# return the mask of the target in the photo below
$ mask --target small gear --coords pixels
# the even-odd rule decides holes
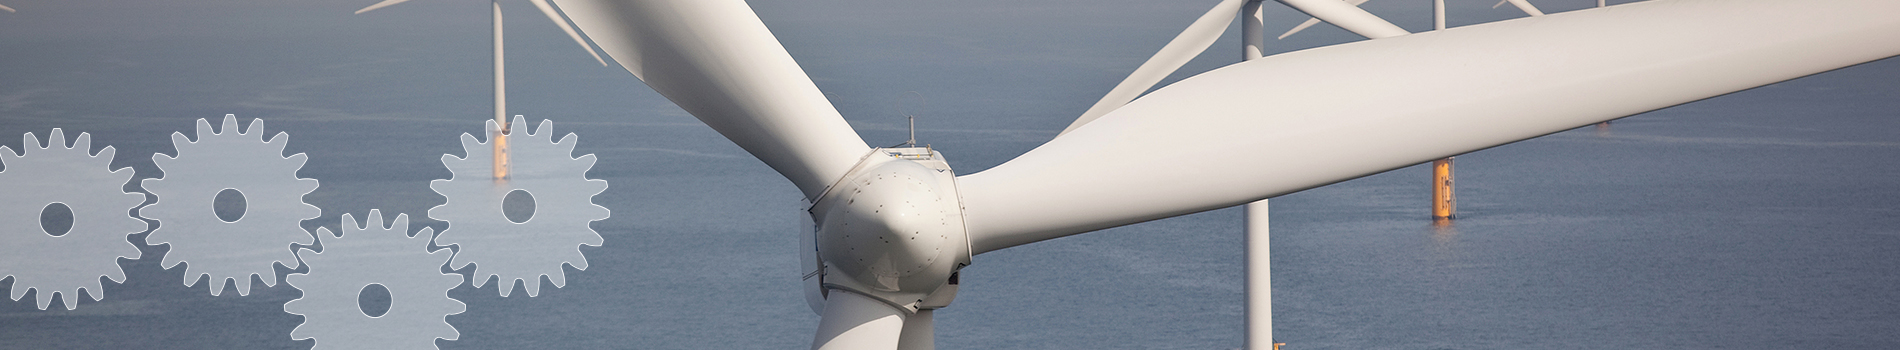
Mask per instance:
[[[280,132],[266,142],[261,119],[254,119],[243,132],[239,132],[236,116],[226,114],[219,134],[205,118],[197,121],[197,141],[190,140],[182,132],[171,135],[178,156],[154,155],[152,160],[164,173],[163,178],[145,179],[142,186],[159,200],[141,210],[142,216],[159,222],[159,226],[147,238],[149,245],[169,244],[170,249],[161,262],[161,267],[170,269],[186,261],[183,283],[192,288],[201,275],[210,275],[209,292],[215,296],[220,294],[229,280],[235,279],[239,295],[249,295],[251,275],[259,276],[266,286],[274,286],[276,281],[273,263],[281,263],[291,268],[300,266],[291,244],[311,244],[314,238],[299,225],[302,220],[320,217],[321,209],[302,201],[302,197],[318,188],[318,180],[298,178],[295,173],[308,161],[305,153],[282,157],[287,141],[286,133]],[[242,200],[244,208],[236,221],[224,221],[211,207],[224,190],[233,190]]]
[[[37,307],[43,311],[50,306],[54,293],[60,294],[68,311],[77,308],[81,288],[94,300],[102,300],[104,291],[99,276],[105,276],[115,283],[122,283],[126,277],[116,258],[138,258],[142,253],[126,236],[145,231],[147,223],[132,216],[131,211],[145,202],[145,194],[122,191],[136,173],[130,167],[109,170],[116,150],[108,145],[95,155],[90,155],[90,134],[80,133],[70,148],[61,129],[55,128],[49,132],[46,146],[42,148],[34,133],[25,133],[22,151],[31,151],[20,155],[4,145],[0,149],[0,192],[5,196],[0,201],[0,279],[10,276],[14,278],[10,296],[15,302],[24,297],[28,289],[37,289]],[[45,227],[41,216],[62,211],[71,214],[71,226]]]
[[[539,295],[540,276],[546,275],[556,288],[565,286],[564,262],[584,271],[589,265],[579,249],[580,245],[600,246],[603,238],[589,226],[591,222],[607,219],[611,211],[592,202],[592,197],[606,190],[607,181],[585,178],[597,159],[591,154],[571,158],[577,139],[571,132],[557,142],[552,140],[552,122],[544,119],[532,133],[522,134],[528,124],[518,115],[511,125],[505,151],[508,156],[506,176],[497,180],[493,166],[495,159],[491,145],[465,133],[461,138],[467,158],[458,158],[445,154],[441,160],[452,173],[451,179],[431,181],[430,188],[447,198],[447,203],[428,210],[429,218],[446,221],[450,225],[435,239],[438,245],[457,245],[458,251],[451,259],[450,268],[460,269],[474,263],[477,269],[472,274],[475,288],[483,287],[490,276],[499,276],[498,291],[503,298],[510,294],[514,281],[522,280],[530,297]],[[504,199],[512,195],[530,197],[534,209],[531,216],[518,223],[505,216],[503,208]],[[485,123],[489,135],[496,135],[498,125],[492,120]]]
[[[316,232],[322,243],[321,252],[302,250],[297,254],[310,268],[308,273],[287,275],[286,283],[304,292],[303,297],[284,303],[284,311],[304,317],[304,322],[289,333],[293,340],[316,338],[315,348],[366,349],[433,349],[437,338],[456,341],[460,333],[446,321],[446,316],[465,312],[465,304],[448,296],[448,291],[461,285],[464,279],[458,274],[440,272],[452,253],[447,248],[429,251],[433,228],[422,228],[413,238],[407,235],[409,224],[407,214],[398,214],[389,227],[382,227],[383,215],[377,210],[371,210],[360,228],[351,214],[342,214],[341,235],[332,235],[327,228],[319,228]],[[387,293],[389,302],[387,309],[366,311],[359,305],[359,297],[378,285]]]

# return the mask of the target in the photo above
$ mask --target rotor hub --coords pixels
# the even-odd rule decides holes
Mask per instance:
[[[968,263],[968,244],[955,192],[953,175],[938,157],[909,159],[901,151],[879,150],[890,157],[873,156],[834,188],[813,211],[818,214],[817,250],[827,269],[826,287],[848,289],[865,294],[871,294],[898,305],[911,305],[945,285],[957,268]]]

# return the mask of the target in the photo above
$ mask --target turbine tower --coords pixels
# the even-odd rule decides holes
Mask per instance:
[[[509,124],[506,103],[504,27],[500,4],[500,0],[491,0],[494,102],[494,121],[501,127],[488,136],[492,141],[494,158],[493,171],[494,177],[498,182],[507,179],[509,166],[507,139]],[[593,48],[561,15],[547,0],[528,0],[533,4],[603,66],[607,65]],[[409,1],[410,0],[385,0],[355,11],[358,14]]]

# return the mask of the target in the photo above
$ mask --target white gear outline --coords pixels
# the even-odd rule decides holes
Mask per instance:
[[[90,154],[90,134],[81,132],[69,148],[62,129],[52,128],[44,148],[32,132],[25,133],[22,151],[32,151],[25,154],[17,154],[7,146],[0,146],[0,165],[7,167],[0,171],[0,192],[7,195],[0,202],[0,278],[13,277],[9,299],[19,301],[29,289],[36,289],[37,309],[48,310],[55,292],[61,296],[68,311],[76,309],[81,289],[95,301],[103,300],[104,292],[99,277],[105,276],[115,283],[123,283],[126,275],[116,258],[139,258],[143,254],[126,236],[146,231],[149,224],[132,216],[131,211],[145,202],[145,194],[123,191],[136,172],[129,167],[109,169],[116,150],[108,145],[96,154]],[[41,225],[41,211],[52,203],[62,203],[73,213],[72,226],[61,236],[50,236]]]
[[[368,349],[435,349],[435,339],[457,340],[460,333],[445,318],[466,311],[465,303],[447,296],[449,291],[464,282],[460,274],[440,272],[452,252],[446,248],[429,251],[433,229],[425,227],[411,237],[406,234],[410,225],[406,214],[398,214],[389,227],[383,227],[383,217],[379,210],[371,210],[360,227],[351,214],[342,214],[341,235],[332,235],[327,228],[318,228],[317,235],[322,242],[321,252],[299,249],[298,256],[311,268],[307,273],[286,275],[286,283],[304,292],[302,297],[284,303],[286,313],[304,316],[304,322],[290,332],[292,340],[317,339],[314,348]],[[390,306],[384,314],[372,318],[360,310],[358,296],[369,284],[381,284],[390,294]]]
[[[158,201],[142,209],[140,215],[160,223],[146,239],[149,245],[167,244],[170,248],[160,263],[161,268],[172,269],[182,262],[187,262],[183,277],[184,286],[193,287],[200,276],[210,275],[209,292],[217,297],[231,280],[235,280],[239,296],[248,295],[252,276],[258,276],[267,287],[274,286],[277,278],[273,264],[283,264],[294,270],[301,265],[292,249],[292,243],[310,245],[315,238],[301,226],[301,221],[319,217],[322,210],[303,201],[302,197],[318,188],[318,181],[295,176],[308,159],[303,153],[282,157],[287,141],[287,133],[281,131],[268,140],[264,139],[262,121],[254,118],[245,130],[240,133],[235,115],[226,114],[220,132],[215,133],[207,119],[198,119],[195,142],[179,131],[171,135],[178,156],[153,154],[154,164],[165,173],[163,177],[142,180],[146,191],[158,197]],[[235,189],[244,195],[247,208],[241,218],[233,222],[224,222],[210,208],[215,196],[224,189]]]
[[[441,160],[452,173],[451,179],[431,181],[431,189],[447,198],[446,202],[427,211],[430,218],[448,222],[449,226],[436,239],[437,244],[458,246],[449,266],[459,270],[475,262],[477,271],[471,272],[474,287],[481,288],[491,276],[498,276],[499,295],[508,297],[516,280],[523,281],[529,297],[537,296],[540,289],[540,276],[547,276],[556,288],[565,287],[564,263],[583,271],[589,266],[579,245],[600,246],[603,238],[589,226],[591,222],[607,219],[611,211],[592,202],[592,197],[606,191],[607,181],[585,178],[597,159],[592,153],[571,159],[576,140],[574,133],[568,133],[557,142],[552,140],[552,122],[544,119],[532,133],[523,134],[527,125],[523,117],[517,115],[511,125],[508,138],[509,172],[505,180],[496,181],[492,167],[494,157],[490,145],[465,132],[461,137],[466,158],[445,154]],[[504,197],[513,190],[524,190],[534,196],[535,212],[529,220],[516,224],[505,217],[501,208]],[[492,120],[485,122],[488,135],[495,135],[499,124]]]

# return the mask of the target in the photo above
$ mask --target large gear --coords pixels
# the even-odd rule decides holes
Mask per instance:
[[[157,202],[141,210],[141,216],[158,221],[160,226],[147,237],[148,244],[170,244],[170,249],[161,262],[161,267],[170,269],[185,261],[184,284],[192,288],[201,275],[210,275],[209,292],[216,297],[233,278],[239,295],[248,295],[253,275],[260,276],[265,286],[275,286],[274,262],[297,268],[300,264],[291,248],[293,243],[311,244],[314,237],[300,225],[302,220],[319,217],[322,210],[303,201],[302,197],[318,188],[318,180],[298,178],[295,173],[308,161],[304,153],[282,157],[287,141],[286,133],[280,132],[268,141],[264,139],[261,119],[254,119],[243,132],[239,132],[236,116],[226,114],[219,134],[204,118],[197,121],[197,141],[190,140],[182,132],[171,135],[178,155],[154,154],[153,161],[165,174],[160,178],[143,180],[144,189],[159,198]],[[244,200],[243,214],[234,221],[226,222],[211,208],[217,196],[225,189],[236,190]]]
[[[108,145],[95,155],[90,154],[90,134],[80,133],[70,148],[61,129],[55,128],[49,133],[46,146],[42,148],[34,133],[25,133],[22,154],[0,145],[0,192],[5,196],[0,201],[0,278],[13,277],[10,298],[18,302],[30,288],[37,290],[36,300],[39,310],[48,309],[57,291],[69,311],[77,308],[81,288],[94,300],[102,300],[104,291],[99,276],[105,276],[115,283],[124,283],[125,274],[116,259],[141,257],[140,251],[126,236],[145,231],[147,223],[132,216],[131,211],[145,202],[145,194],[122,191],[136,172],[130,168],[109,169],[116,150]],[[61,210],[70,211],[72,223],[63,229],[42,226],[42,213]]]
[[[475,288],[481,288],[491,276],[499,276],[498,289],[501,296],[508,297],[516,280],[523,281],[529,297],[538,296],[541,276],[547,276],[556,288],[565,286],[563,263],[585,271],[588,265],[579,245],[601,246],[603,238],[589,226],[591,222],[607,219],[611,211],[592,202],[592,197],[606,190],[607,181],[585,178],[597,159],[591,154],[571,158],[577,139],[571,132],[557,142],[552,140],[551,121],[543,120],[532,133],[523,134],[528,124],[518,115],[511,124],[506,151],[509,155],[507,176],[498,180],[493,170],[494,156],[490,145],[466,133],[461,136],[466,158],[443,155],[442,161],[452,173],[451,179],[431,181],[430,187],[447,198],[447,202],[428,211],[429,218],[446,221],[450,225],[435,239],[438,245],[457,245],[458,250],[449,263],[452,268],[460,269],[474,262],[477,270],[472,273]],[[504,198],[518,190],[531,195],[535,212],[525,221],[517,223],[507,219],[502,209]],[[488,135],[495,135],[498,125],[492,120],[486,123]]]
[[[377,210],[371,210],[360,228],[350,213],[342,215],[341,235],[332,235],[326,227],[316,230],[321,242],[321,253],[301,249],[298,255],[310,268],[308,273],[287,275],[286,283],[303,291],[303,296],[285,303],[284,311],[304,317],[304,322],[289,333],[294,340],[316,338],[315,348],[362,349],[435,349],[435,339],[457,340],[460,332],[446,321],[446,316],[465,312],[465,304],[448,296],[448,291],[461,285],[464,279],[458,274],[440,272],[452,253],[447,248],[429,251],[433,228],[422,228],[413,238],[407,235],[409,224],[407,214],[398,214],[389,227],[383,227],[383,215]],[[389,297],[388,309],[372,317],[359,306],[359,297],[373,285],[380,285]]]

